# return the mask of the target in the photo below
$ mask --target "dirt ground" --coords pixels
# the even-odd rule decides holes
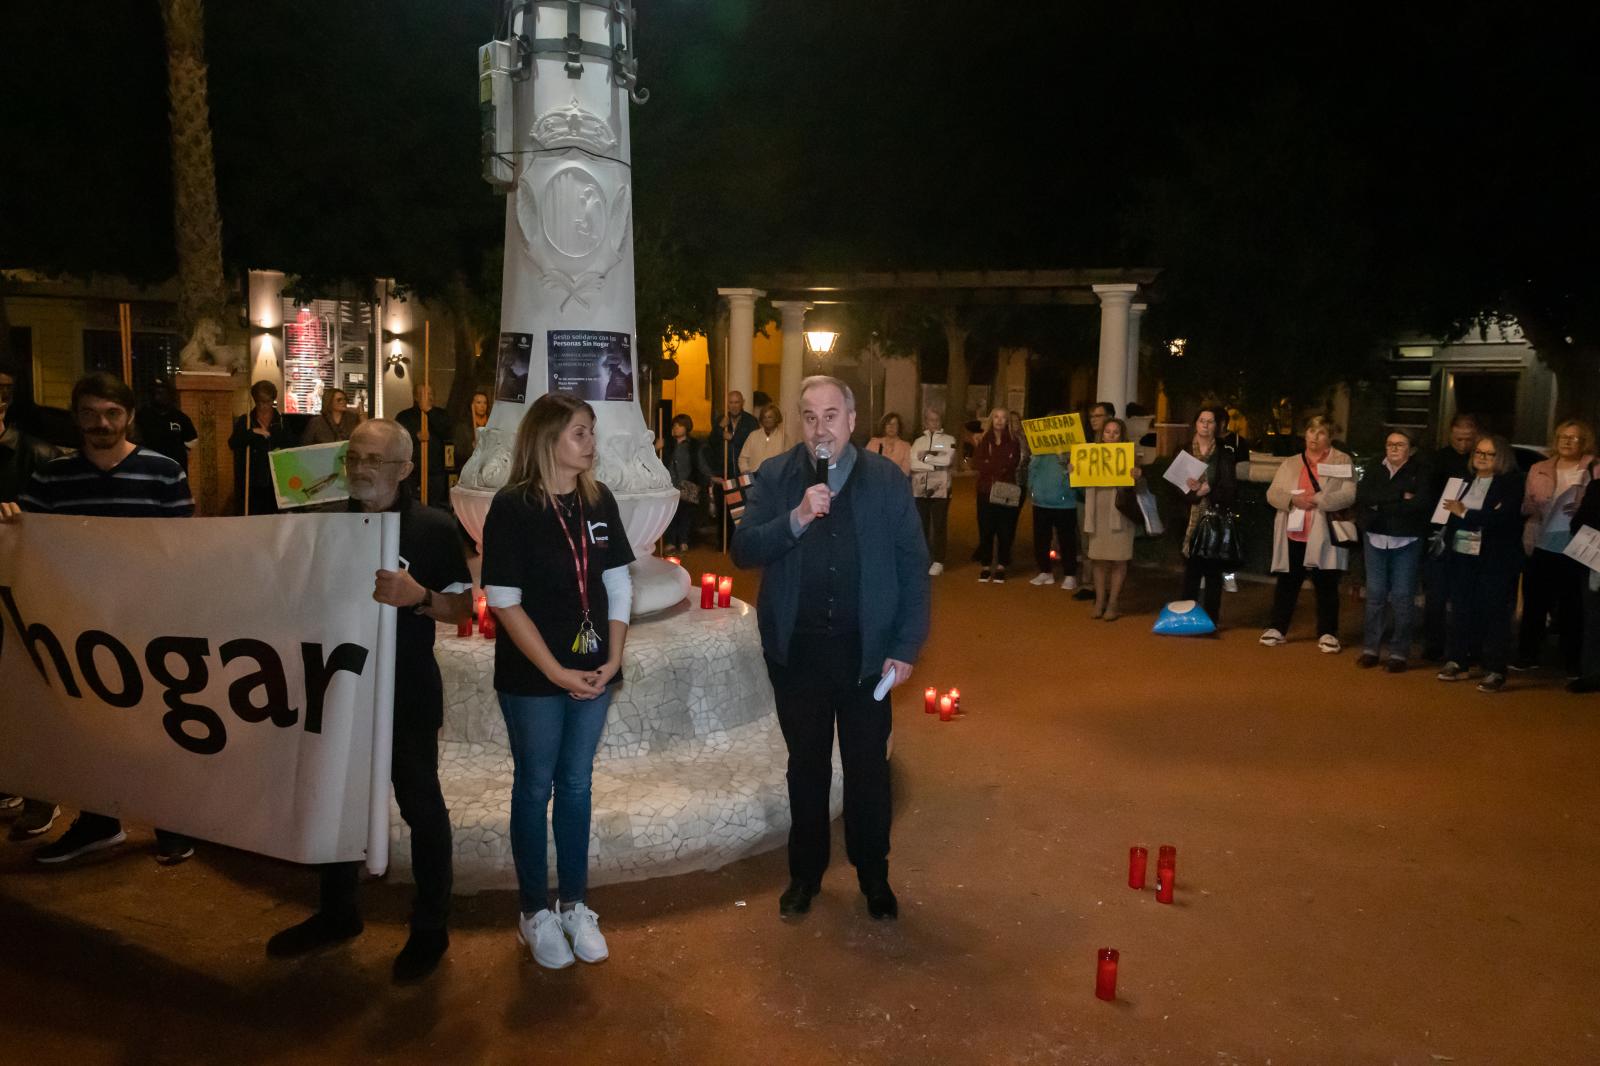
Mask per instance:
[[[306,915],[315,877],[295,867],[211,846],[170,871],[153,863],[148,830],[114,853],[62,870],[35,867],[24,846],[0,844],[0,1062],[48,1064],[421,1062],[838,1063],[1591,1063],[1600,1061],[1600,976],[1593,887],[1600,875],[1600,778],[1595,773],[1600,701],[1565,694],[1552,674],[1520,675],[1495,697],[1415,671],[1399,677],[1355,669],[1354,654],[1320,655],[1311,641],[1309,591],[1288,647],[1258,647],[1267,587],[1248,584],[1224,606],[1230,629],[1217,641],[1150,636],[1154,609],[1177,593],[1175,576],[1136,570],[1129,583],[1130,615],[1098,623],[1061,588],[1032,588],[1026,535],[1006,586],[979,585],[967,556],[974,538],[969,480],[952,510],[951,570],[934,582],[934,630],[912,684],[896,692],[894,881],[902,903],[899,923],[869,922],[837,838],[834,867],[810,916],[791,925],[775,914],[786,876],[781,849],[717,871],[592,891],[613,954],[606,964],[551,973],[534,966],[513,940],[515,897],[502,891],[459,900],[447,962],[421,987],[391,987],[387,967],[404,939],[409,885],[368,885],[366,935],[322,957],[286,964],[264,958],[265,938]],[[1126,887],[1127,848],[1176,844],[1179,891],[1172,907]],[[961,687],[966,718],[945,725],[921,713],[923,686]],[[1118,1002],[1093,998],[1095,952],[1106,945],[1122,952]],[[1344,630],[1353,640],[1359,603],[1345,598]],[[717,565],[703,550],[685,560],[694,573]]]

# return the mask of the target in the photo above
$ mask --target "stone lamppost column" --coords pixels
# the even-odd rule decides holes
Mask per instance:
[[[781,313],[782,347],[779,405],[791,440],[797,440],[799,412],[799,390],[804,377],[804,314],[812,306],[804,301],[777,301],[774,305]]]
[[[747,406],[752,405],[754,388],[754,305],[757,298],[765,295],[764,291],[751,288],[718,288],[718,294],[727,299],[729,310],[729,344],[727,392],[741,392]],[[714,406],[720,398],[713,398]]]
[[[1126,402],[1131,403],[1138,402],[1139,396],[1138,388],[1139,384],[1141,319],[1148,306],[1144,303],[1132,303],[1130,307],[1127,336],[1127,371]]]
[[[1138,288],[1137,284],[1109,284],[1092,286],[1101,303],[1101,317],[1096,401],[1114,403],[1118,417],[1124,415],[1128,398],[1128,348],[1130,303]]]

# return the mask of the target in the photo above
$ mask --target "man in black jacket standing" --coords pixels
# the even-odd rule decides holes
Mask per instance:
[[[1435,452],[1429,465],[1428,514],[1432,514],[1450,478],[1461,478],[1465,482],[1471,480],[1470,454],[1479,433],[1479,426],[1476,416],[1461,413],[1454,416],[1449,429],[1449,443]],[[1446,646],[1446,613],[1445,574],[1449,551],[1425,557],[1423,570],[1423,584],[1426,594],[1423,633],[1423,658],[1431,663],[1444,661]]]
[[[889,884],[890,788],[886,750],[893,719],[887,693],[875,695],[881,679],[898,686],[908,680],[929,628],[928,558],[908,480],[890,459],[854,448],[855,404],[850,388],[837,378],[808,377],[800,389],[803,444],[764,465],[732,543],[736,566],[763,568],[757,615],[781,727],[789,750],[788,781],[792,823],[789,845],[790,884],[779,900],[780,915],[790,918],[807,912],[829,862],[829,798],[835,720],[844,775],[846,848],[873,919],[896,918],[898,904]]]

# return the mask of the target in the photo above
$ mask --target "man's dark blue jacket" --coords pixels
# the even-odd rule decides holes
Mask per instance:
[[[850,485],[860,576],[861,677],[878,677],[887,658],[914,664],[928,634],[930,623],[929,560],[908,479],[893,461],[858,448]],[[815,462],[803,443],[764,464],[747,496],[746,509],[733,538],[733,558],[737,567],[764,569],[758,600],[758,619],[765,655],[779,664],[785,664],[800,604],[800,539],[792,533],[790,515],[814,480]]]

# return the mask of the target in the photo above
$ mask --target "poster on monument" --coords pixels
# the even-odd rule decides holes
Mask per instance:
[[[548,390],[564,392],[588,401],[630,401],[634,399],[632,368],[631,336],[625,333],[593,330],[550,330],[547,336]]]
[[[516,403],[526,403],[533,337],[526,333],[501,333],[497,361],[495,399]]]

